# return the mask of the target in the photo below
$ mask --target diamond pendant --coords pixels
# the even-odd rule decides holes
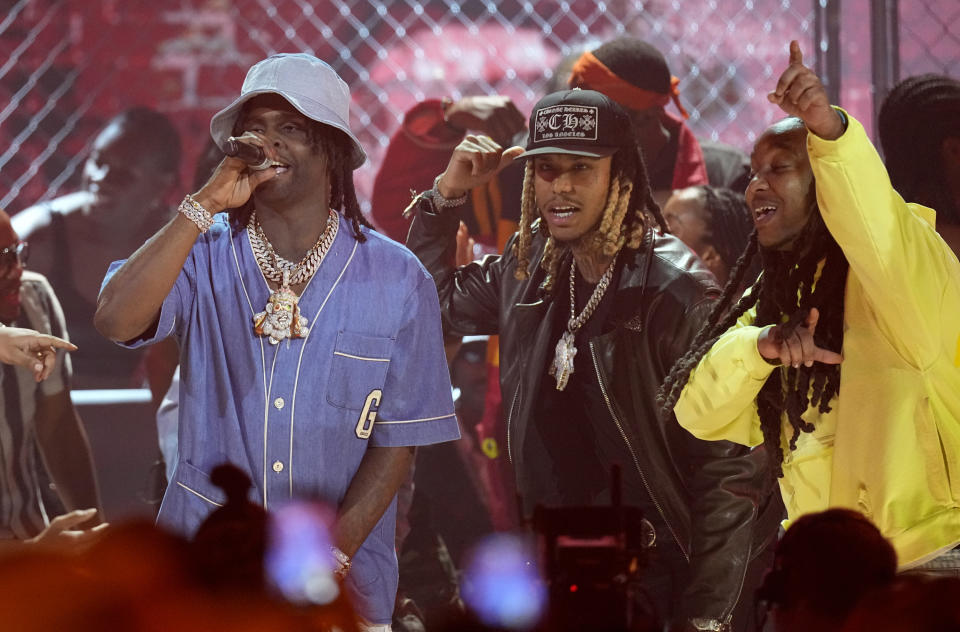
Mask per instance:
[[[253,318],[255,334],[269,337],[269,342],[274,345],[285,339],[300,338],[304,337],[308,332],[307,319],[300,315],[298,304],[299,297],[289,288],[289,273],[284,271],[284,281],[279,289],[272,292],[265,307],[265,311],[255,314]]]
[[[574,344],[575,339],[574,334],[569,331],[565,331],[558,342],[555,349],[555,356],[549,374],[555,377],[557,390],[563,390],[567,384],[570,376],[574,371],[574,360],[577,350]]]

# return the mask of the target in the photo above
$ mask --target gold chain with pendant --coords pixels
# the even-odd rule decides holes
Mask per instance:
[[[254,331],[256,335],[269,337],[269,342],[274,345],[285,339],[301,338],[307,335],[307,320],[300,315],[298,303],[299,298],[289,287],[310,280],[316,272],[333,243],[339,228],[339,214],[329,210],[326,227],[316,243],[297,264],[279,257],[263,230],[253,211],[246,228],[251,246],[257,263],[265,278],[280,286],[271,292],[263,312],[256,313],[253,317]]]

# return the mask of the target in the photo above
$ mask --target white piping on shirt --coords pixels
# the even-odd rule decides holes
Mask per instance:
[[[181,487],[191,493],[210,503],[219,507],[223,507],[223,504],[215,501],[205,496],[185,485],[181,482],[177,481],[177,485]]]
[[[390,358],[378,358],[359,356],[341,352],[337,351],[333,353],[335,355],[359,360],[375,362],[390,362]]]
[[[263,338],[259,337],[261,356],[261,363],[264,398],[264,446],[263,471],[263,504],[266,509],[267,503],[267,456],[266,451],[267,421],[269,413],[269,390],[267,384],[267,379],[265,363],[265,352]],[[230,239],[231,249],[234,256],[236,268],[239,280],[250,310],[251,320],[256,313],[253,307],[242,273],[234,240]],[[258,264],[258,270],[268,291],[269,287]],[[255,256],[252,250],[252,244],[247,240],[251,255]],[[246,230],[242,230],[242,235],[247,236]],[[274,363],[276,358],[275,354]]]
[[[455,417],[457,413],[452,413],[447,415],[434,417],[410,420],[390,421],[376,421],[373,423],[383,425],[416,423],[433,421]]]
[[[312,320],[299,354],[290,410],[290,441],[288,461],[290,493],[292,498],[293,447],[294,427],[294,416],[299,378],[302,361],[307,342],[314,329],[315,324],[333,292],[338,286],[351,262],[354,257],[359,246],[359,242],[354,240],[353,248],[351,253],[333,284],[315,316]]]

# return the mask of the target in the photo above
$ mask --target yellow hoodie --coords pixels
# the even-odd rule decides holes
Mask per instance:
[[[925,207],[907,203],[893,190],[884,167],[860,124],[850,116],[847,132],[833,142],[808,134],[807,148],[816,182],[818,204],[827,227],[844,252],[850,267],[846,289],[840,390],[825,415],[810,407],[803,418],[816,426],[813,433],[801,433],[796,450],[790,453],[786,440],[792,432],[785,417],[781,438],[785,459],[780,486],[790,522],[801,515],[839,506],[859,510],[872,520],[897,549],[901,569],[921,564],[960,543],[960,261],[934,230],[935,212]],[[744,314],[717,342],[695,369],[674,410],[680,423],[694,435],[705,440],[725,439],[748,445],[763,443],[755,397],[773,368],[758,353],[755,308]]]

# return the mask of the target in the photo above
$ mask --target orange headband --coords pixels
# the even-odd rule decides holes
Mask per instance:
[[[679,79],[671,76],[670,94],[663,94],[639,88],[626,81],[614,73],[590,52],[585,52],[574,65],[569,80],[569,85],[588,87],[604,94],[620,104],[634,110],[644,110],[656,106],[665,106],[671,98],[685,120],[690,116],[680,103],[678,89]]]

